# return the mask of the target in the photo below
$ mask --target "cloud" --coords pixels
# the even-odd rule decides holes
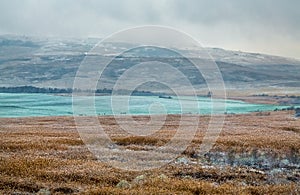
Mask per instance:
[[[154,24],[171,26],[187,32],[195,37],[206,45],[222,47],[239,50],[247,50],[261,52],[268,52],[280,55],[294,56],[300,58],[300,26],[298,21],[300,17],[299,6],[300,8],[300,1],[296,0],[285,1],[277,0],[253,0],[249,1],[231,0],[191,0],[187,1],[175,0],[112,0],[108,1],[102,0],[28,0],[2,0],[0,3],[0,33],[7,33],[46,36],[68,36],[77,37],[96,36],[100,37],[107,36],[116,31],[135,26],[140,25]],[[289,51],[289,47],[294,51]]]

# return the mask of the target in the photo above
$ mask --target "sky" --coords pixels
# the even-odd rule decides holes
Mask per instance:
[[[295,58],[300,59],[300,0],[294,0],[185,0],[66,0],[0,0],[0,34],[10,34],[36,36],[75,37],[83,38],[90,37],[105,37],[117,31],[133,27],[144,25],[160,25],[175,28],[190,35],[200,42],[203,46],[210,47],[217,47],[227,49],[270,54]]]

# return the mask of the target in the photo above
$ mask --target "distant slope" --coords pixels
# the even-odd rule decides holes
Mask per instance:
[[[72,88],[74,77],[81,62],[89,51],[100,39],[87,39],[83,40],[77,39],[39,38],[16,36],[0,36],[0,86],[18,86],[29,85],[43,87]],[[268,55],[225,50],[216,48],[206,48],[206,50],[215,60],[223,76],[226,87],[237,88],[291,87],[296,88],[300,87],[300,62],[294,59]],[[123,72],[135,64],[151,60],[168,63],[177,68],[194,84],[201,88],[206,86],[205,81],[199,72],[191,65],[189,61],[167,50],[151,48],[137,48],[129,51],[116,58],[104,72],[99,88],[110,88]],[[112,54],[117,53],[121,47],[129,47],[125,44],[120,43],[108,46]],[[176,77],[168,75],[170,82],[177,82],[179,87],[181,83]],[[181,50],[178,52],[192,56],[195,51]],[[94,68],[86,69],[88,75],[90,71],[94,71]],[[148,84],[147,89],[151,88]]]

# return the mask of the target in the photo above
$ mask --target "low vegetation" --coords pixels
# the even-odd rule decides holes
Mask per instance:
[[[255,113],[246,115],[228,115],[224,124],[224,128],[211,152],[203,156],[198,156],[197,150],[203,137],[209,121],[207,116],[200,117],[201,123],[193,141],[180,157],[160,168],[146,171],[139,171],[120,170],[97,160],[82,142],[71,117],[60,117],[0,119],[0,194],[18,193],[59,194],[299,194],[300,190],[299,184],[300,180],[300,136],[299,132],[300,120],[295,119],[286,112],[272,112],[268,115],[259,115]],[[141,150],[164,145],[174,135],[180,117],[173,115],[168,117],[164,127],[151,136],[139,136],[127,134],[123,132],[112,117],[100,117],[101,122],[114,143],[127,149]],[[141,116],[140,120],[147,120]],[[139,121],[139,116],[134,118]]]

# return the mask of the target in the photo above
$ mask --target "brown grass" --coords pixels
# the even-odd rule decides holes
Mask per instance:
[[[271,184],[267,182],[266,175],[253,171],[245,167],[204,168],[196,164],[189,165],[170,163],[163,167],[158,169],[140,172],[120,170],[98,161],[87,149],[77,133],[73,119],[69,117],[43,117],[35,118],[0,119],[0,194],[20,193],[24,192],[35,193],[42,189],[47,190],[54,194],[63,194],[67,193],[80,194],[295,194],[299,193],[300,188],[297,182]],[[295,120],[286,112],[272,112],[271,114],[258,116],[254,113],[246,115],[228,115],[224,124],[224,128],[212,151],[225,151],[234,154],[247,152],[252,153],[259,151],[270,151],[278,155],[285,155],[292,161],[298,159],[300,152],[300,136],[299,132],[300,120]],[[113,117],[101,117],[100,120],[106,131],[117,145],[134,150],[141,150],[149,146],[154,147],[164,145],[175,133],[180,117],[173,115],[168,117],[165,126],[154,134],[149,136],[133,136],[121,130]],[[201,122],[197,133],[192,143],[182,154],[185,158],[194,158],[197,153],[197,149],[202,140],[209,121],[209,117],[200,117]],[[125,180],[132,184],[130,188],[121,188],[115,187],[121,180]],[[145,181],[138,185],[134,185],[134,178],[140,175],[145,175]],[[147,116],[140,121],[148,121]],[[166,176],[161,178],[161,173]],[[134,117],[138,121],[140,117]]]
[[[300,128],[298,127],[299,128],[295,127],[283,127],[282,129],[285,131],[290,131],[298,133],[300,133]]]
[[[157,138],[148,136],[129,136],[131,137],[126,137],[116,138],[112,139],[116,144],[124,146],[131,145],[141,145],[160,146],[164,145],[168,140],[162,139]]]

